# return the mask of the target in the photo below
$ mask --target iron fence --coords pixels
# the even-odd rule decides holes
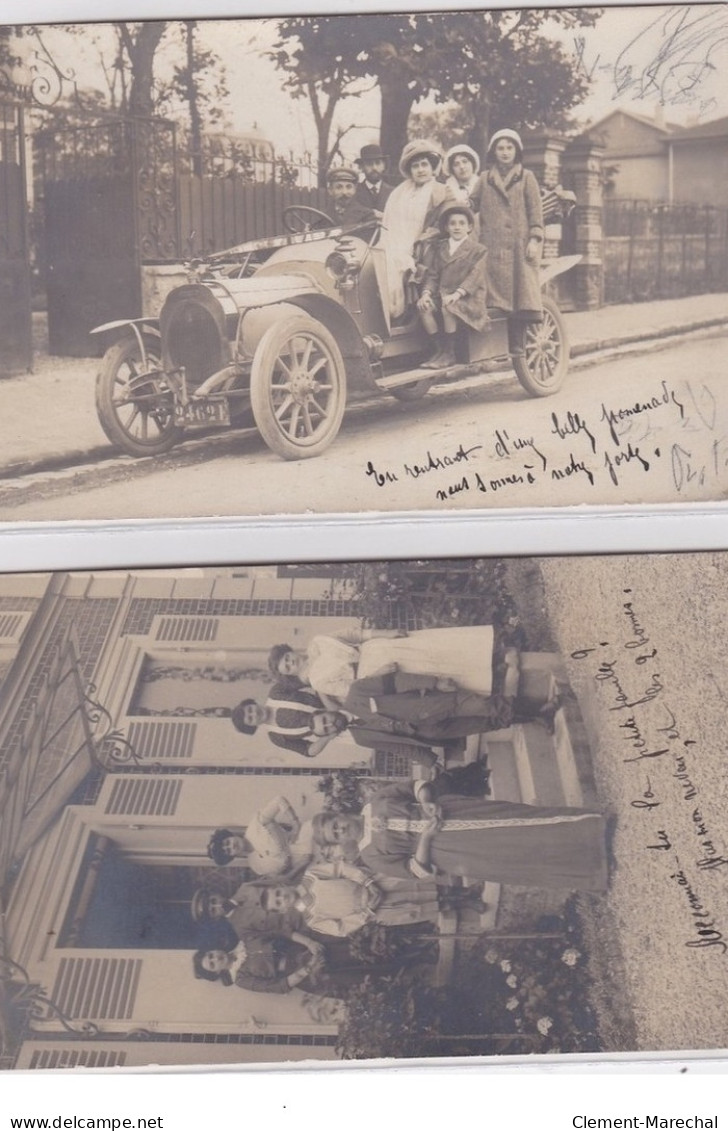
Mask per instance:
[[[23,111],[21,105],[0,102],[0,337],[3,347],[0,357],[0,376],[29,369],[32,361],[30,277],[26,199],[26,179]]]
[[[615,200],[606,202],[603,211],[603,230],[604,298],[606,303],[642,301],[728,289],[728,209],[709,206],[687,204],[673,205],[643,200]]]

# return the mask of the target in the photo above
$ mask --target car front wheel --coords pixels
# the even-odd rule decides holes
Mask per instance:
[[[519,381],[529,394],[536,397],[545,397],[553,394],[561,388],[568,369],[569,353],[568,339],[564,320],[556,304],[549,298],[543,297],[543,320],[539,323],[528,323],[525,328],[522,355],[513,357],[513,365]]]
[[[174,424],[173,399],[172,392],[161,368],[159,342],[155,339],[145,339],[146,358],[144,363],[136,336],[127,336],[118,341],[105,352],[96,381],[96,409],[103,430],[113,445],[136,457],[159,455],[169,451],[183,434]]]
[[[332,334],[316,320],[302,314],[284,317],[269,327],[258,344],[252,364],[250,394],[253,413],[259,431],[268,447],[284,459],[293,460],[310,458],[319,455],[333,442],[340,428],[346,403],[346,373],[342,355]]]

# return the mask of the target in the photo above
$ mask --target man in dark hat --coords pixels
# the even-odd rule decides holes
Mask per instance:
[[[374,225],[379,218],[379,213],[370,205],[360,203],[356,198],[358,179],[357,171],[347,164],[331,167],[327,174],[327,190],[331,202],[330,209],[337,224],[346,227]]]
[[[364,178],[357,186],[355,199],[360,203],[381,212],[394,187],[383,179],[386,166],[386,159],[378,144],[363,145],[355,164],[360,168]]]

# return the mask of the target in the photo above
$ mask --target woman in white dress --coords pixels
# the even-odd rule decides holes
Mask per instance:
[[[453,680],[460,688],[488,696],[494,692],[494,666],[507,669],[503,674],[506,684],[502,691],[507,695],[510,689],[508,672],[513,672],[517,684],[518,674],[518,654],[514,648],[505,648],[499,631],[492,624],[479,626],[426,629],[407,635],[360,630],[336,637],[320,635],[312,638],[305,652],[296,650],[286,644],[275,645],[269,655],[269,666],[273,674],[284,679],[296,679],[311,686],[332,710],[345,700],[354,680],[397,670],[410,674],[432,675]]]
[[[416,140],[408,143],[404,148],[399,163],[399,170],[404,180],[392,191],[385,205],[382,222],[389,294],[389,313],[392,318],[399,318],[404,314],[407,304],[405,286],[407,274],[415,271],[415,245],[425,232],[436,227],[439,211],[447,196],[447,188],[436,179],[443,155],[437,143],[430,140]]]

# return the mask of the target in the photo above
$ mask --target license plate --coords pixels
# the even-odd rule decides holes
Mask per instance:
[[[186,428],[200,428],[214,426],[225,426],[230,424],[230,413],[227,398],[196,400],[183,405],[175,404],[175,422],[178,426]]]

